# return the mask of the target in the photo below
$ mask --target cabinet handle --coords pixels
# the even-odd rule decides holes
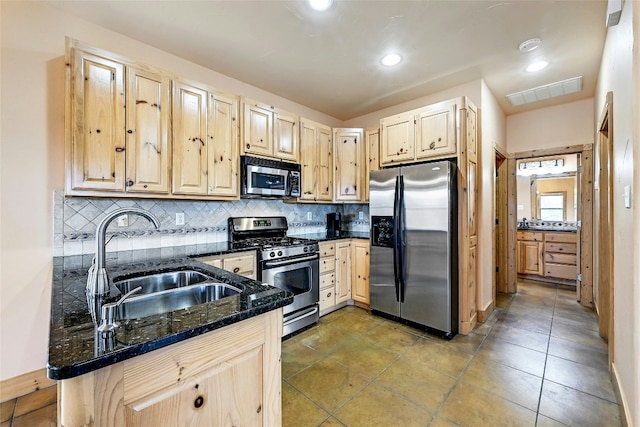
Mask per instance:
[[[130,179],[128,181],[127,179],[126,186],[128,187],[133,186],[134,182]]]
[[[429,146],[430,149],[435,149],[435,141],[432,141]]]
[[[248,142],[246,145],[247,150],[248,149],[250,149],[250,145]]]
[[[234,273],[238,273],[240,270],[240,268],[239,267],[235,267],[233,270]]]
[[[125,148],[123,147],[116,147],[115,150],[117,152],[124,152],[125,150]]]

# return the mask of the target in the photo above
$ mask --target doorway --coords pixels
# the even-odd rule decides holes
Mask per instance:
[[[543,278],[545,274],[540,263],[546,255],[543,251],[544,244],[541,236],[534,234],[530,236],[531,243],[519,247],[518,236],[518,218],[522,222],[524,215],[520,214],[524,208],[517,199],[518,187],[517,169],[540,168],[543,161],[552,161],[558,163],[558,159],[571,155],[577,155],[578,160],[575,189],[571,198],[564,196],[540,200],[539,193],[528,195],[529,205],[536,204],[534,217],[539,219],[541,203],[545,206],[545,218],[555,218],[559,215],[567,215],[567,206],[575,206],[574,218],[576,229],[575,246],[577,250],[571,254],[575,256],[575,268],[576,298],[584,307],[593,307],[593,244],[592,240],[593,180],[593,170],[592,145],[588,144],[555,149],[537,150],[517,153],[507,161],[507,208],[508,212],[507,253],[508,265],[506,289],[508,293],[517,293],[517,288],[519,261],[521,265],[528,260],[533,260],[529,268],[538,267],[537,274]],[[551,261],[556,271],[549,272],[549,276],[562,275],[568,279],[569,264],[568,257],[562,255]],[[562,199],[562,209],[553,204]],[[536,273],[536,270],[526,270],[530,273]],[[549,196],[558,195],[550,191]],[[530,178],[527,186],[531,186]]]

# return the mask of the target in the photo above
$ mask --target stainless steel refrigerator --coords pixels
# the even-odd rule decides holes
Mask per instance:
[[[370,304],[374,314],[386,315],[395,319],[424,326],[428,329],[449,338],[455,336],[458,327],[457,234],[458,215],[457,210],[456,165],[448,160],[374,171],[370,172],[370,222],[371,226],[370,277]]]

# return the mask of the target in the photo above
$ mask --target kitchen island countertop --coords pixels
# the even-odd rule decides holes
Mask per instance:
[[[87,271],[91,264],[92,256],[55,257],[53,269],[49,351],[47,374],[49,378],[57,380],[71,378],[232,324],[287,305],[293,301],[293,293],[196,261],[189,257],[204,256],[247,251],[231,248],[227,242],[111,253],[107,253],[107,269],[111,288],[110,295],[103,302],[116,301],[121,294],[113,285],[114,280],[138,275],[189,269],[201,271],[212,276],[216,280],[243,288],[241,293],[218,300],[175,311],[122,322],[115,332],[115,338],[106,346],[92,319],[85,292]]]

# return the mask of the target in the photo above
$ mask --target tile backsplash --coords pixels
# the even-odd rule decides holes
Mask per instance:
[[[119,227],[116,220],[111,223],[107,231],[107,240],[112,239],[107,246],[107,252],[218,242],[227,240],[227,218],[234,216],[286,216],[290,234],[320,233],[325,231],[327,214],[333,212],[343,213],[343,229],[359,232],[369,231],[369,210],[367,204],[347,205],[324,205],[285,203],[281,200],[245,199],[234,201],[205,201],[183,200],[65,197],[62,189],[54,192],[54,256],[93,254],[95,250],[95,232],[98,224],[105,214],[121,207],[138,207],[149,211],[157,216],[161,224],[160,230],[155,230],[147,220],[136,215],[128,215],[128,226]],[[185,225],[176,225],[176,213],[184,213]]]

